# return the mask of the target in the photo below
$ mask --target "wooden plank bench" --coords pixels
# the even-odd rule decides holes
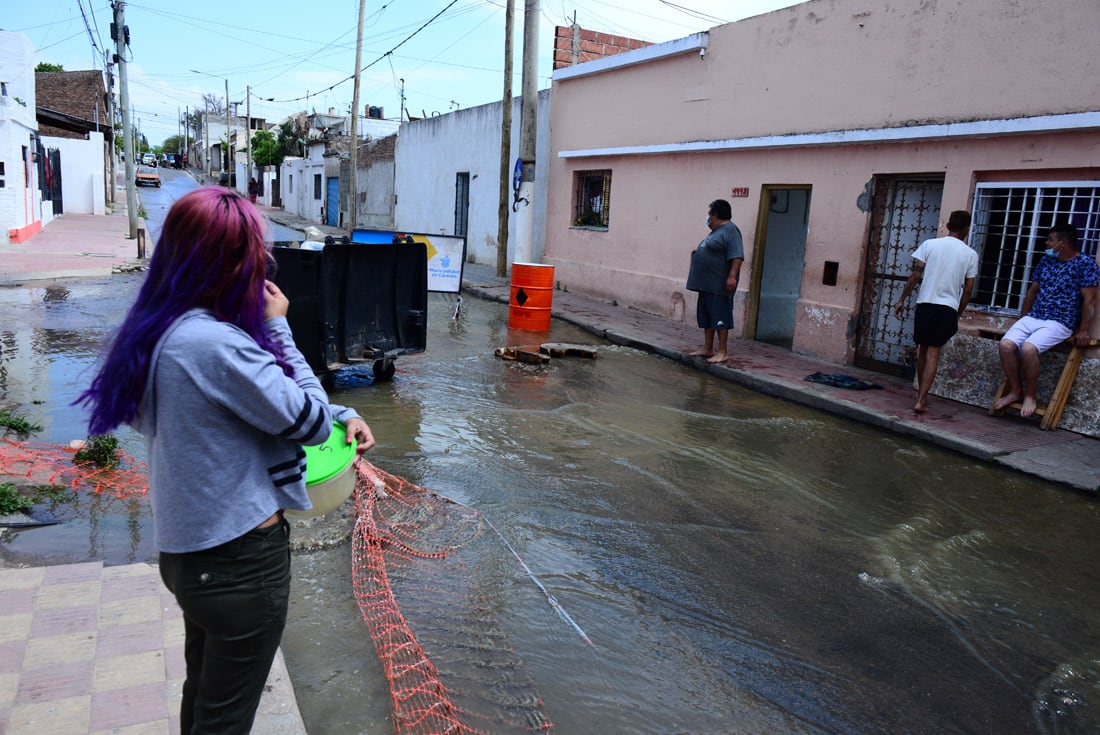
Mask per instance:
[[[1080,366],[1088,348],[1100,345],[1100,340],[1092,339],[1086,347],[1077,347],[1070,338],[1051,350],[1061,352],[1070,352],[1050,399],[1047,403],[1038,405],[1034,414],[1043,417],[1039,427],[1044,430],[1053,430],[1057,428]],[[1004,414],[1008,408],[1019,410],[1022,402],[1015,402],[999,410],[994,408],[996,402],[1002,398],[1006,390],[1007,381],[1002,381],[992,400],[989,411],[990,415],[998,416]]]

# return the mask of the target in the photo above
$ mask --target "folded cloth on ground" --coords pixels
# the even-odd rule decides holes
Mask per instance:
[[[882,389],[882,385],[868,381],[862,380],[850,375],[839,373],[830,374],[820,372],[816,372],[805,377],[804,380],[833,386],[855,390]]]

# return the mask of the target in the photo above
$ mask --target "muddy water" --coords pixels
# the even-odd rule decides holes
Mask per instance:
[[[376,385],[354,374],[339,382],[334,398],[365,413],[379,441],[371,459],[383,469],[477,508],[496,527],[466,553],[488,610],[476,623],[455,624],[454,599],[442,598],[433,636],[460,639],[490,630],[503,635],[535,685],[557,733],[665,733],[1096,732],[1100,727],[1100,577],[1095,564],[1100,505],[1074,493],[798,406],[760,396],[653,356],[601,344],[598,359],[556,359],[544,368],[503,362],[491,350],[509,342],[506,307],[467,298],[459,321],[450,321],[454,297],[432,296],[427,353],[399,359],[394,381]],[[310,732],[391,733],[389,692],[350,589],[350,555],[346,546],[295,557],[294,597],[283,649]],[[67,407],[106,325],[121,319],[119,280],[49,289],[1,289],[0,401],[19,401],[52,442],[80,436],[80,417]],[[20,534],[4,543],[5,554],[103,558],[115,563],[153,558],[141,509],[95,508],[95,518]],[[502,542],[506,540],[594,645],[558,615]],[[544,340],[592,343],[592,337],[557,322]]]

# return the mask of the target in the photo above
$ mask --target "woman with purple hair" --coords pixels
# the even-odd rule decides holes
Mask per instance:
[[[223,187],[204,187],[181,198],[169,211],[143,287],[112,342],[91,385],[77,400],[90,408],[89,434],[102,435],[122,424],[132,424],[145,438],[156,543],[161,577],[178,602],[184,614],[186,674],[181,707],[180,733],[248,733],[286,622],[290,582],[289,528],[282,509],[308,509],[303,445],[318,445],[328,439],[334,419],[344,422],[360,453],[375,445],[370,428],[354,410],[330,404],[321,385],[294,344],[286,319],[289,300],[266,276],[271,257],[264,241],[264,220],[244,197]]]

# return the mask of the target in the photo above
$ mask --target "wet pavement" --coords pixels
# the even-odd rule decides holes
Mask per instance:
[[[0,618],[0,726],[12,734],[39,731],[65,714],[65,732],[112,732],[121,726],[146,726],[141,732],[172,732],[172,701],[177,701],[180,674],[178,610],[159,584],[154,568],[141,564],[116,567],[84,564],[0,571],[0,592],[18,603]],[[762,343],[733,340],[729,364],[713,365],[687,354],[699,346],[699,329],[567,292],[553,292],[553,315],[613,343],[652,353],[755,390],[948,448],[981,462],[993,463],[1059,483],[1070,489],[1095,492],[1100,476],[1100,455],[1097,440],[1065,431],[1042,432],[1034,423],[1013,418],[992,418],[982,409],[936,398],[924,416],[910,412],[914,390],[908,381],[808,358]],[[124,211],[105,216],[64,215],[26,243],[0,248],[0,285],[101,273],[133,267],[135,242],[127,238],[128,222]],[[288,677],[274,671],[272,708],[262,710],[255,732],[305,732],[299,721],[285,725],[297,715]],[[510,295],[509,281],[486,266],[465,265],[464,293],[505,303]],[[805,381],[814,372],[842,373],[883,385],[881,390],[855,391]],[[56,650],[79,641],[81,655],[55,667]],[[282,212],[264,208],[270,219],[293,229],[307,224]],[[122,577],[135,594],[121,607],[116,589]],[[123,715],[145,719],[121,721]]]

